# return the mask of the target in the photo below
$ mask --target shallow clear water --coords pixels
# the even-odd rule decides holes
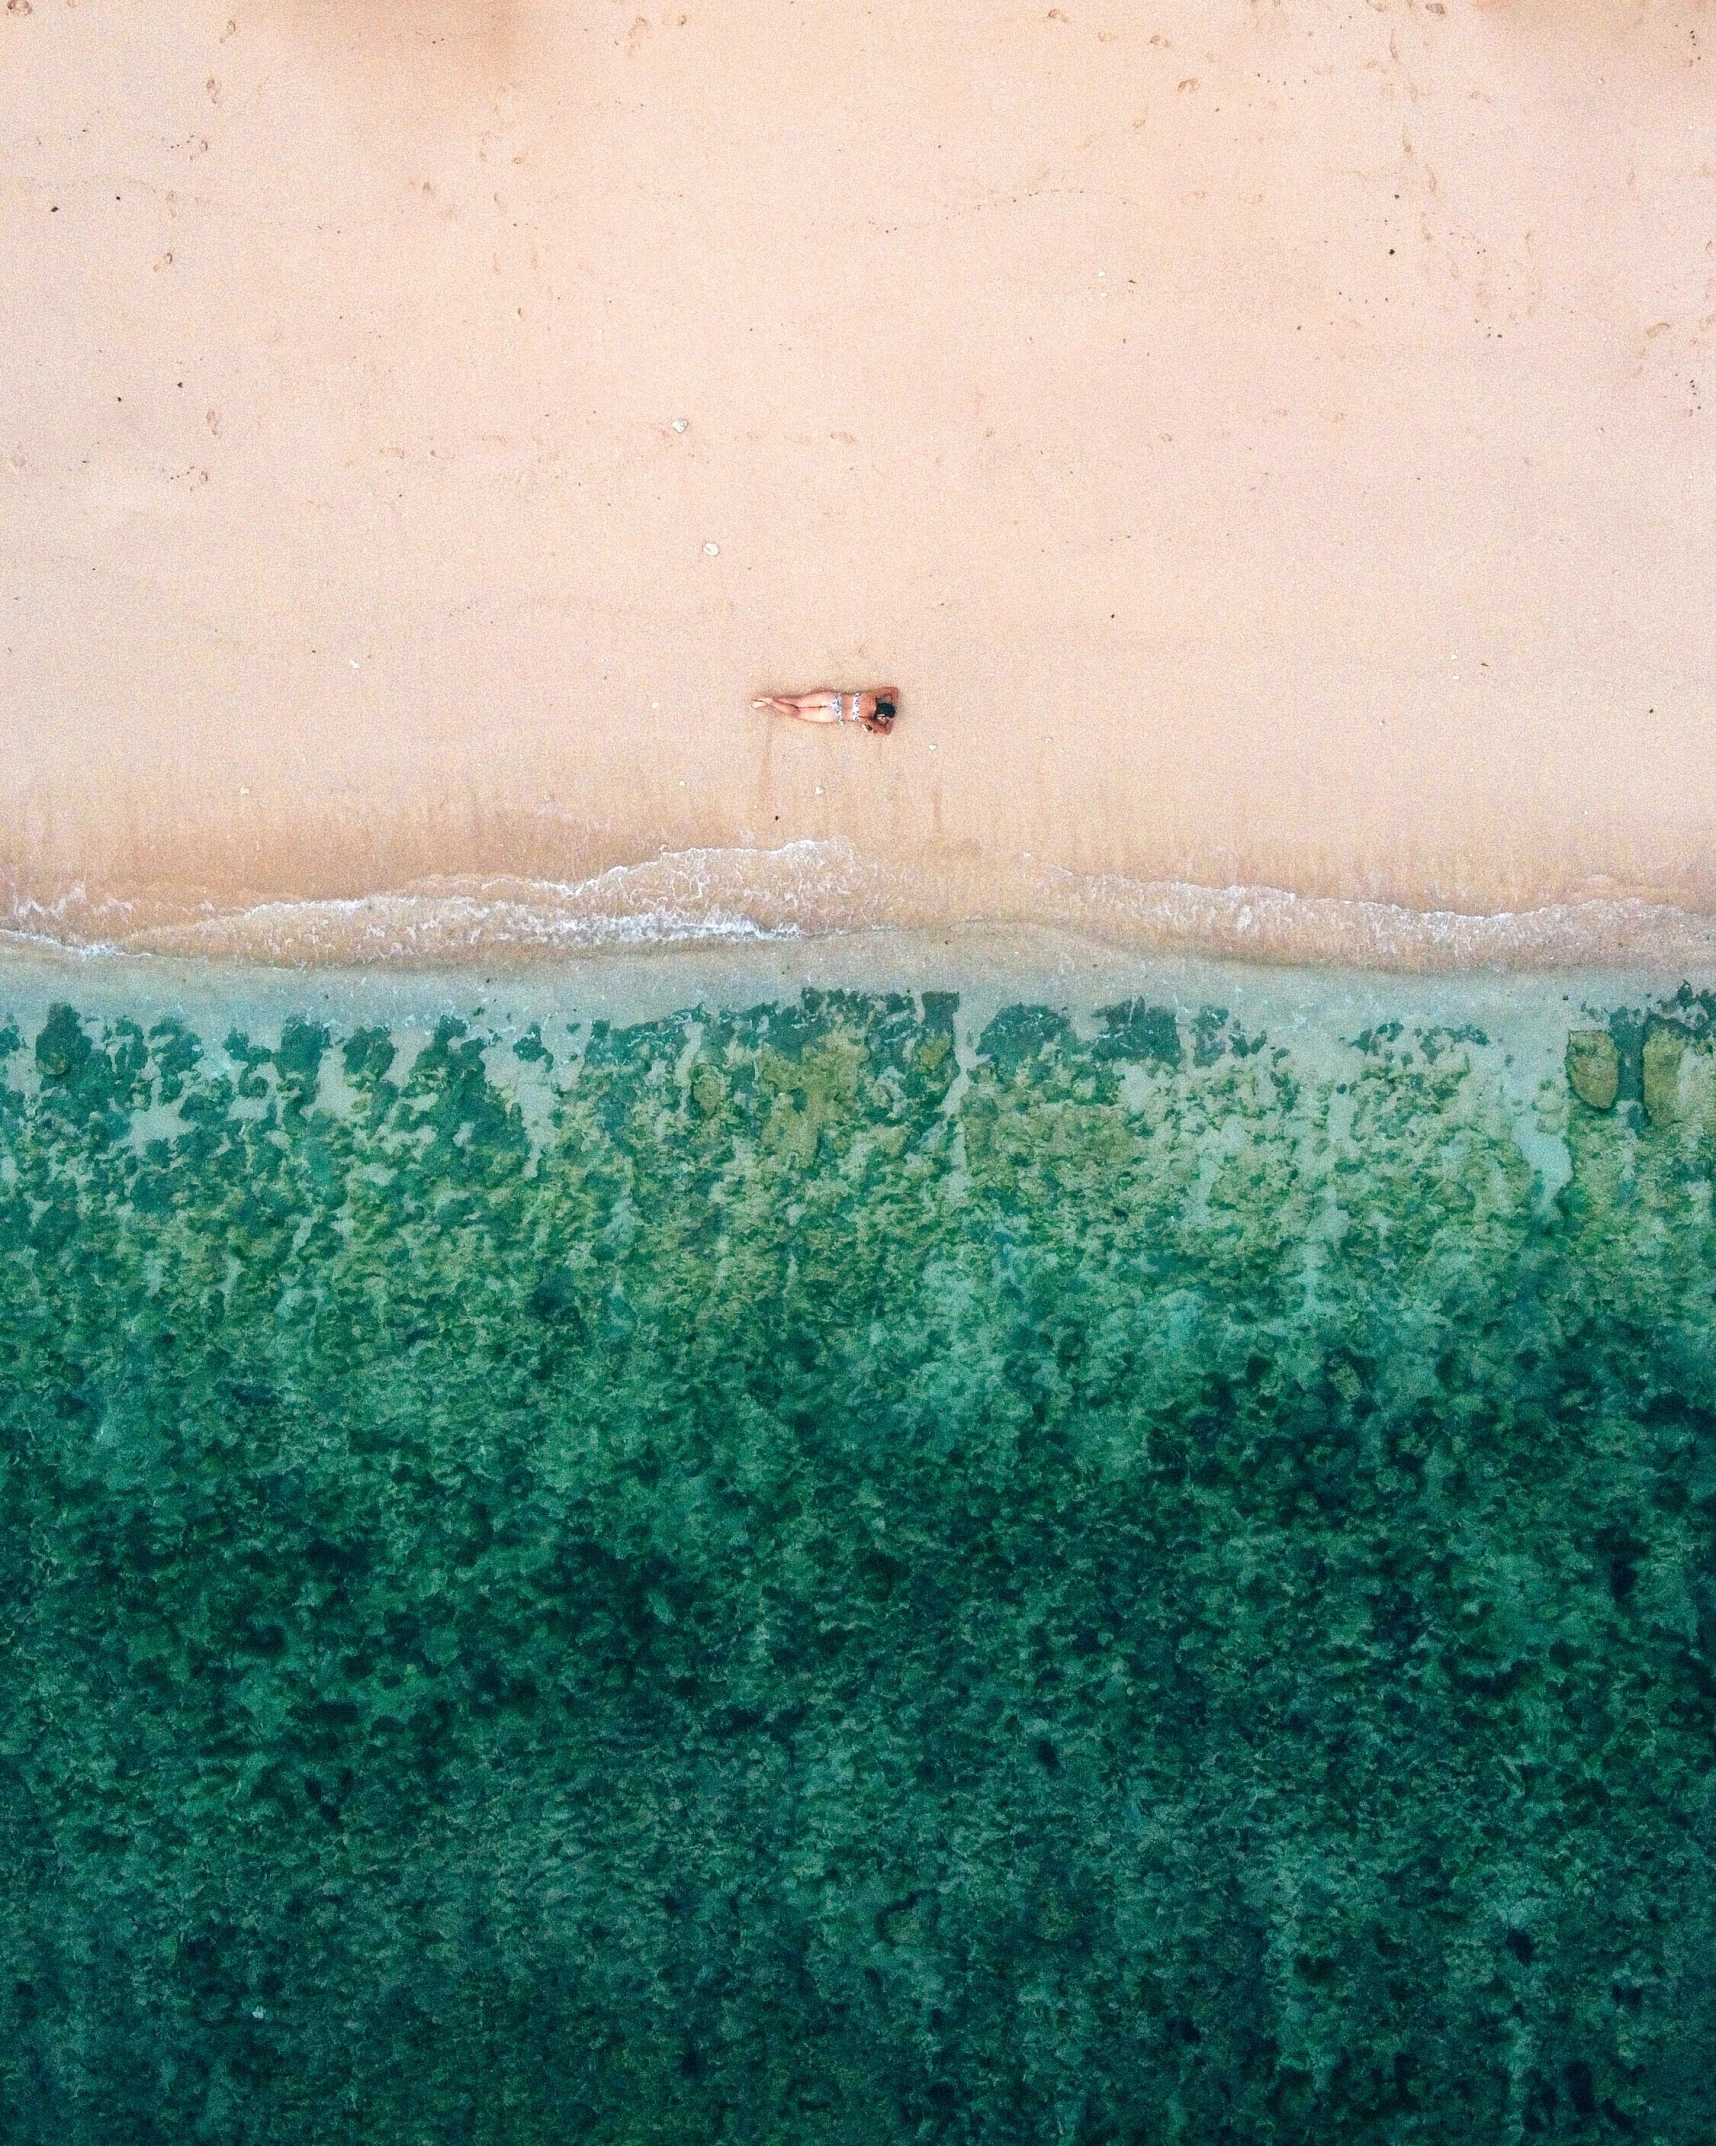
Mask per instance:
[[[1716,2020],[1716,1224],[1716,1053],[1710,998],[1600,977],[1447,983],[1135,966],[1130,983],[966,974],[962,989],[803,988],[735,959],[713,984],[657,969],[624,1018],[583,978],[516,980],[481,1013],[450,984],[327,993],[276,977],[181,986],[90,966],[16,981],[0,1086],[0,1601],[0,2134],[21,2140],[213,2141],[1705,2139]]]

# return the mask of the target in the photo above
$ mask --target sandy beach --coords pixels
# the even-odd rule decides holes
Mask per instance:
[[[295,957],[339,958],[349,905],[407,893],[476,905],[606,881],[647,921],[632,871],[678,874],[687,915],[738,901],[754,851],[788,925],[1066,914],[1086,893],[1185,883],[1468,912],[1631,900],[1716,912],[1711,333],[1716,327],[1716,11],[1702,4],[1388,4],[843,7],[832,0],[454,5],[452,0],[13,1],[0,22],[4,291],[0,314],[0,847],[13,923],[54,936],[123,938],[238,910],[323,904],[324,936],[280,940]],[[751,712],[754,692],[882,679],[903,689],[895,736],[801,729]]]

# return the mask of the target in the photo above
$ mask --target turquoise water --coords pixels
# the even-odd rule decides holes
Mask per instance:
[[[1140,969],[1129,992],[888,989],[722,991],[643,1018],[600,1017],[552,978],[514,989],[504,1015],[443,996],[290,1011],[291,981],[197,996],[76,968],[19,986],[0,1038],[0,2136],[13,2141],[952,2141],[1707,2140],[1716,2020],[1716,1062],[1709,999],[1587,979],[1438,986]]]

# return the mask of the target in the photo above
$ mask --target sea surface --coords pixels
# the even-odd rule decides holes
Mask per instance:
[[[879,2142],[1709,2141],[1716,1982],[1716,1012],[1708,975],[1647,968],[1442,974],[1252,966],[1036,932],[763,937],[462,968],[283,969],[14,947],[0,978],[0,2138],[65,2146]]]

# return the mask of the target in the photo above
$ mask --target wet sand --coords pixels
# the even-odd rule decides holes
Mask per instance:
[[[1196,882],[1467,911],[1634,897],[1716,911],[1709,358],[1716,313],[1716,127],[1707,79],[1716,12],[1701,4],[1139,6],[844,8],[829,0],[456,6],[449,0],[222,0],[215,6],[42,1],[0,16],[5,186],[0,447],[0,841],[16,923],[73,936],[120,936],[213,907],[351,900],[438,879],[475,904],[674,853],[769,850],[815,865],[805,922],[1054,915],[1067,886]],[[789,726],[749,710],[755,691],[897,678],[905,714],[890,740]],[[830,857],[871,891],[827,894]]]

